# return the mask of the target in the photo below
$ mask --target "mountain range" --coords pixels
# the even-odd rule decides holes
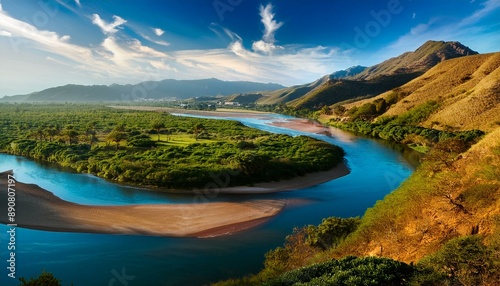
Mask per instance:
[[[312,83],[290,87],[274,91],[261,93],[254,103],[261,104],[276,104],[283,103],[298,108],[306,108],[317,109],[325,105],[330,105],[344,100],[374,96],[402,85],[418,77],[437,64],[445,60],[465,56],[479,54],[458,42],[428,41],[413,52],[407,52],[376,65],[369,67],[357,66],[325,76]],[[230,100],[248,102],[245,98],[246,94],[240,94],[230,98]],[[257,98],[253,94],[251,98]]]
[[[116,84],[110,85],[94,85],[90,86],[69,84],[64,86],[55,87],[24,95],[8,96],[0,98],[0,102],[12,101],[31,102],[87,102],[110,101],[127,101],[153,99],[182,100],[196,97],[225,96],[237,93],[244,93],[266,90],[274,90],[284,88],[282,85],[270,83],[266,84],[260,83],[240,81],[223,81],[216,79],[188,80],[178,80],[169,79],[160,81],[148,81],[135,84],[120,85]]]

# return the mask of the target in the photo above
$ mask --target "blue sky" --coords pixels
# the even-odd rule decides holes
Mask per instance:
[[[500,51],[500,0],[281,0],[267,1],[245,0],[145,0],[141,1],[123,0],[0,0],[0,96],[27,93],[63,84],[91,84],[136,83],[148,80],[218,78],[224,80],[242,80],[279,83],[285,85],[301,84],[313,81],[329,73],[355,65],[372,65],[416,48],[428,40],[458,41],[481,53]]]

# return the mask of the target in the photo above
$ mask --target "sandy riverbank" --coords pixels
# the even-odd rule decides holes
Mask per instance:
[[[217,192],[223,194],[260,194],[294,190],[306,188],[315,186],[347,175],[351,172],[344,163],[340,163],[334,168],[330,170],[306,174],[306,175],[288,180],[284,180],[275,182],[263,183],[258,183],[252,186],[227,187],[216,190],[206,190],[208,191]]]
[[[16,224],[20,227],[54,231],[144,235],[185,237],[186,236],[201,237],[213,236],[237,232],[261,224],[269,218],[277,214],[286,206],[287,202],[283,200],[258,200],[234,203],[224,202],[217,202],[200,204],[146,205],[114,206],[95,206],[81,205],[65,201],[36,185],[16,182],[15,186],[16,194]],[[0,204],[0,222],[7,225],[7,173],[0,173],[0,201],[5,203]]]
[[[286,119],[284,120],[271,122],[269,125],[286,128],[299,131],[327,135],[335,138],[340,141],[346,142],[350,142],[354,141],[355,136],[350,133],[337,128],[332,127],[323,125],[320,123],[309,119],[294,118],[290,119]]]

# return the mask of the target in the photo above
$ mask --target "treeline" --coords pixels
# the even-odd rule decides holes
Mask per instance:
[[[352,121],[347,121],[331,120],[329,124],[336,127],[355,133],[384,139],[406,144],[420,151],[426,151],[432,146],[439,142],[450,139],[458,139],[470,145],[486,133],[480,130],[458,131],[453,131],[451,127],[446,130],[440,130],[418,126],[419,123],[425,120],[439,107],[439,103],[434,101],[430,101],[415,107],[404,113],[397,116],[387,117],[380,117],[374,122],[368,120],[384,112],[387,107],[385,99],[381,98],[371,103],[367,103],[358,108],[354,107],[344,113],[351,116]]]
[[[164,113],[116,110],[101,106],[79,105],[13,105],[5,104],[0,106],[1,131],[5,135],[0,143],[0,148],[5,152],[60,164],[74,169],[79,172],[86,172],[115,181],[144,186],[155,186],[168,189],[189,189],[203,187],[212,182],[221,174],[231,174],[226,186],[247,185],[255,183],[287,179],[313,172],[331,169],[343,160],[344,153],[340,148],[318,140],[303,136],[295,137],[274,134],[247,127],[236,121],[204,119],[172,116]]]

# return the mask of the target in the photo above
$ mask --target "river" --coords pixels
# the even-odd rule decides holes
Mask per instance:
[[[256,118],[233,118],[249,126],[272,132],[293,135],[308,135],[342,147],[346,152],[347,164],[351,171],[349,175],[317,186],[293,191],[272,194],[240,196],[220,195],[211,200],[218,201],[230,201],[260,198],[275,199],[303,199],[304,203],[287,207],[280,214],[258,227],[231,235],[201,239],[53,232],[16,228],[16,277],[38,276],[43,268],[62,280],[63,285],[85,286],[90,285],[203,285],[216,281],[257,272],[261,269],[265,252],[282,244],[285,236],[291,233],[294,227],[320,223],[322,218],[333,216],[346,217],[359,216],[394,189],[413,172],[413,152],[400,147],[396,148],[381,141],[354,136],[340,131],[332,137],[268,125],[272,121],[285,120],[289,117],[278,115],[263,115]],[[106,205],[117,205],[147,203],[189,203],[193,201],[192,196],[165,194],[114,184],[91,175],[74,173],[51,164],[36,162],[22,157],[0,154],[0,172],[13,168],[17,181],[37,184],[65,200],[81,204]],[[0,225],[1,272],[0,285],[19,285],[18,281],[7,277],[7,226]]]

